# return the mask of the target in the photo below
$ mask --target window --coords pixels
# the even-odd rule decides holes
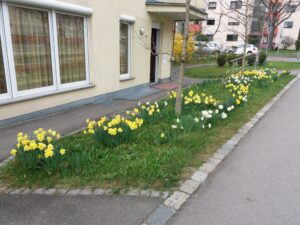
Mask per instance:
[[[287,9],[287,13],[294,13],[296,11],[297,7],[297,5],[289,5]]]
[[[208,9],[216,9],[217,5],[217,2],[209,2],[208,5]]]
[[[9,6],[9,11],[11,35],[14,59],[17,87],[18,91],[44,87],[53,86],[52,66],[51,57],[48,12],[12,6]]]
[[[238,39],[238,35],[227,35],[227,37],[226,41],[237,41]]]
[[[209,41],[213,41],[213,35],[211,34],[206,34],[206,38],[207,37]]]
[[[233,22],[228,22],[228,25],[231,26],[239,26],[239,22],[235,21],[231,21]]]
[[[86,32],[87,28],[86,17],[77,15],[67,14],[53,10],[33,8],[14,4],[11,4],[1,1],[0,6],[0,94],[1,102],[11,101],[20,97],[29,96],[37,96],[54,93],[67,88],[75,88],[89,83],[87,55],[87,36]]]
[[[241,9],[242,5],[242,1],[231,1],[230,5],[230,9]]]
[[[86,80],[85,63],[84,25],[84,18],[76,16],[57,14],[56,19],[57,17],[58,43],[58,47],[60,67],[60,80],[61,84],[82,81]]]
[[[120,24],[120,77],[123,78],[130,77],[130,47],[131,43],[130,30],[130,24],[121,21]]]
[[[215,25],[215,20],[213,19],[208,19],[207,21],[207,25]]]
[[[284,28],[292,28],[293,26],[293,22],[291,21],[286,21],[284,24]]]

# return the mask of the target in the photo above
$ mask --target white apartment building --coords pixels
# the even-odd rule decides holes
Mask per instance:
[[[202,33],[207,36],[211,40],[215,41],[225,46],[233,46],[243,44],[244,42],[243,38],[238,34],[244,33],[245,27],[238,21],[233,19],[236,13],[231,11],[238,9],[243,10],[242,7],[241,1],[231,0],[226,0],[222,1],[218,0],[208,0],[207,5],[206,12],[208,13],[208,17],[206,21],[202,23]],[[229,16],[223,15],[228,14]]]

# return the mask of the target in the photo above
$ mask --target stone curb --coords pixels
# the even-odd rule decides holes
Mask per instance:
[[[4,186],[0,186],[0,195],[2,194],[15,195],[27,195],[31,194],[36,195],[54,195],[59,196],[57,195],[74,196],[101,196],[99,195],[108,196],[113,196],[111,195],[120,196],[143,197],[147,197],[165,199],[169,197],[170,193],[171,192],[165,191],[159,191],[147,189],[147,190],[134,189],[126,190],[122,190],[119,192],[115,194],[112,189],[93,189],[89,188],[79,189],[67,189],[53,188],[49,189],[45,188],[39,188],[35,189],[27,188],[9,188]]]
[[[229,153],[233,151],[238,144],[246,135],[264,116],[281,97],[300,77],[300,76],[296,76],[296,78],[291,81],[268,103],[260,110],[256,114],[252,119],[241,128],[239,130],[233,137],[221,146],[209,160],[205,163],[192,175],[190,179],[183,182],[179,188],[179,191],[176,191],[161,204],[148,218],[142,225],[165,225],[168,221],[181,207],[191,196],[207,178],[209,174],[213,172],[217,167],[226,157]]]

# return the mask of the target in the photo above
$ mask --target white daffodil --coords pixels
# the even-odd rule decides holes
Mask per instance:
[[[177,125],[172,125],[172,129],[177,129]]]
[[[217,107],[221,110],[225,107],[222,105],[220,105]]]
[[[226,119],[227,117],[227,115],[224,111],[221,115],[222,120],[223,119]]]

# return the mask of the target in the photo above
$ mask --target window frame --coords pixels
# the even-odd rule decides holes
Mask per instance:
[[[208,2],[208,9],[216,9],[217,7],[217,2],[215,1],[210,1],[212,2]],[[214,3],[215,6],[213,7],[210,6],[211,3]]]
[[[9,72],[8,62],[6,44],[5,46],[6,41],[5,40],[5,36],[4,27],[2,2],[0,2],[0,25],[1,23],[0,30],[0,41],[2,52],[0,52],[0,54],[2,54],[4,70],[7,93],[4,93],[0,94],[0,101],[12,98],[12,94],[11,83],[10,79]]]
[[[228,26],[239,26],[240,24],[240,22],[236,21],[228,21]]]
[[[23,4],[0,2],[0,21],[3,25],[0,29],[0,37],[3,45],[2,49],[4,61],[5,72],[8,94],[0,94],[0,104],[3,104],[7,102],[12,102],[33,97],[37,97],[59,93],[65,90],[78,89],[90,84],[89,58],[88,37],[88,17],[84,15],[70,13],[58,10],[30,6]],[[49,33],[50,47],[52,70],[53,85],[45,87],[23,90],[19,91],[17,87],[17,82],[14,57],[12,40],[10,24],[11,24],[9,13],[9,6],[24,8],[48,12]],[[60,77],[60,70],[58,46],[56,15],[58,13],[64,15],[71,15],[84,18],[83,24],[84,26],[84,32],[85,64],[85,71],[86,79],[83,81],[61,84]]]
[[[119,22],[119,42],[120,44],[120,39],[121,35],[120,26],[121,23],[126,24],[128,27],[128,61],[128,73],[124,74],[121,74],[120,69],[120,54],[121,46],[119,46],[119,67],[120,79],[126,79],[131,78],[132,74],[131,68],[132,54],[132,39],[132,28],[133,24],[128,21],[124,20],[121,19]]]

